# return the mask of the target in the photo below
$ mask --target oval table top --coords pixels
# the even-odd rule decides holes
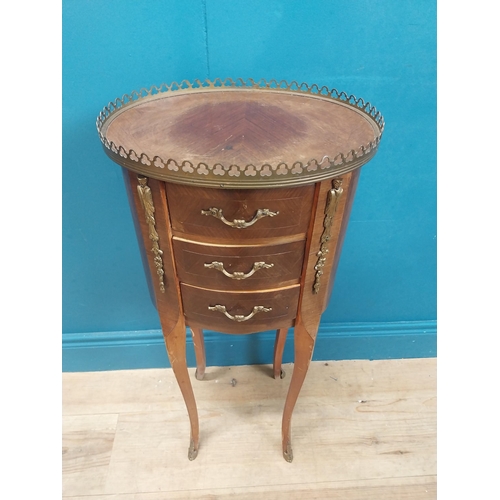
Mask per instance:
[[[98,117],[97,124],[100,137],[106,152],[115,162],[140,174],[167,181],[211,187],[238,188],[261,188],[307,184],[342,174],[360,167],[373,157],[378,147],[384,126],[383,118],[370,104],[343,93],[315,86],[263,83],[224,80],[195,85],[185,82],[184,87],[163,86],[127,96],[110,103]]]

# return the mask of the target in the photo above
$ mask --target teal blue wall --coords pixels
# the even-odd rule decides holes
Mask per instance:
[[[66,370],[104,369],[166,365],[156,311],[151,304],[119,167],[104,155],[95,128],[95,117],[107,102],[130,91],[166,82],[231,76],[304,81],[336,88],[369,100],[383,113],[387,125],[378,155],[362,172],[331,301],[322,319],[323,348],[318,344],[316,359],[435,356],[436,281],[436,2],[421,0],[355,1],[315,0],[311,1],[171,0],[63,0],[63,363]],[[212,333],[208,340],[217,346],[217,352],[235,352],[235,345],[245,345],[237,355],[226,357],[234,363],[268,362],[267,346],[259,356],[260,347],[272,343],[265,334],[243,340]],[[292,356],[289,341],[285,356]]]

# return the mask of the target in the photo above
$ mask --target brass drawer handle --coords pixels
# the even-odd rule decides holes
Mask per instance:
[[[213,306],[208,306],[209,311],[217,311],[223,313],[227,317],[233,321],[239,322],[243,322],[248,320],[260,312],[267,312],[272,311],[272,308],[267,308],[263,306],[254,306],[252,311],[248,316],[240,315],[232,315],[228,313],[225,306],[221,305],[217,305]]]
[[[254,262],[252,269],[248,273],[238,272],[228,273],[224,268],[224,264],[221,262],[215,261],[211,263],[205,263],[204,266],[206,268],[210,268],[215,269],[222,272],[226,276],[232,279],[237,280],[243,280],[252,276],[257,270],[262,269],[266,269],[270,268],[274,266],[274,264],[268,264],[264,262]]]
[[[279,212],[273,212],[266,208],[257,210],[252,220],[248,221],[248,222],[242,219],[236,219],[231,222],[226,219],[223,214],[223,210],[215,207],[212,207],[207,210],[201,210],[201,214],[214,217],[219,219],[225,224],[231,227],[237,228],[239,229],[246,228],[254,224],[258,220],[266,216],[273,217],[279,214]]]

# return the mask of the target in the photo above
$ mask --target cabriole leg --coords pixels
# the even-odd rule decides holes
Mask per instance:
[[[197,409],[193,391],[189,376],[186,360],[186,329],[183,321],[179,320],[174,328],[167,332],[163,331],[168,354],[171,365],[185,402],[190,420],[191,432],[190,444],[188,454],[189,460],[194,460],[198,454],[199,442],[199,423]]]
[[[191,327],[190,329],[192,334],[194,348],[195,352],[196,362],[197,370],[196,368],[195,376],[197,380],[203,380],[205,374],[206,364],[206,359],[204,339],[203,330],[200,328]]]
[[[303,325],[300,323],[295,326],[294,331],[295,357],[294,366],[289,389],[285,403],[282,422],[282,443],[283,455],[286,461],[292,462],[293,458],[293,453],[291,443],[291,423],[292,413],[307,372],[312,356],[315,340],[308,332]]]
[[[283,353],[287,335],[288,331],[287,328],[277,330],[274,348],[273,369],[273,375],[275,379],[280,378],[284,378],[285,372],[281,369]]]

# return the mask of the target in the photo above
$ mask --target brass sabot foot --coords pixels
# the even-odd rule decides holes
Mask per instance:
[[[191,438],[190,445],[188,452],[188,459],[191,461],[195,459],[197,457],[198,453],[198,448],[196,447],[195,449],[195,444],[193,440]]]
[[[286,461],[290,463],[293,461],[293,453],[292,448],[290,443],[287,443],[286,449],[283,452],[283,456]]]

